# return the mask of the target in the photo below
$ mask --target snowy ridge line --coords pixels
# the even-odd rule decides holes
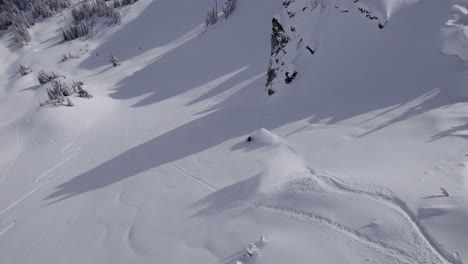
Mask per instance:
[[[4,229],[1,231],[0,232],[0,236],[2,236],[4,234],[9,230],[16,224],[16,220],[12,220],[8,226]]]
[[[177,165],[173,164],[175,163],[171,163],[169,164],[183,175],[188,178],[194,181],[198,184],[211,191],[211,192],[215,192],[220,190],[221,189],[204,180],[186,171]]]
[[[437,256],[442,261],[455,264],[462,264],[463,262],[455,256],[446,251],[432,236],[420,222],[416,216],[404,201],[389,190],[382,191],[378,190],[374,192],[362,190],[358,190],[344,185],[330,175],[321,175],[317,177],[321,182],[332,188],[339,193],[344,194],[350,194],[359,195],[382,203],[396,210],[404,217],[405,217],[410,224],[427,245],[431,252]]]
[[[44,185],[48,183],[50,180],[50,178],[34,188],[29,192],[17,200],[7,207],[1,211],[0,210],[0,215],[1,215],[9,210],[24,200],[37,191]]]
[[[403,250],[388,244],[371,238],[349,227],[325,217],[311,213],[293,209],[266,205],[261,205],[255,208],[267,211],[274,214],[284,216],[291,219],[304,222],[322,225],[336,231],[344,234],[352,238],[359,243],[366,245],[366,246],[381,253],[392,257],[400,263],[405,263],[410,264],[414,263],[412,256]]]

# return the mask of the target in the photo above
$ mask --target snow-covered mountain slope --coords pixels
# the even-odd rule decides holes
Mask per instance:
[[[466,76],[464,21],[465,1],[441,1],[437,0],[321,1],[238,0],[237,9],[229,18],[205,29],[205,16],[213,1],[167,0],[141,0],[122,9],[122,24],[110,26],[101,25],[91,38],[62,43],[59,29],[68,27],[69,9],[30,28],[32,44],[17,49],[8,33],[0,38],[0,251],[0,263],[289,263],[468,263],[468,188]],[[53,71],[66,76],[65,82],[80,81],[94,97],[90,99],[72,97],[73,107],[37,107],[47,96],[45,86],[37,86],[36,73],[40,70]],[[289,42],[276,54],[271,52],[272,20],[274,16],[282,25]],[[265,86],[268,65],[278,68],[274,95],[268,97]],[[21,77],[15,72],[20,64],[31,66],[34,73]],[[285,71],[297,71],[297,77],[289,84],[284,83]],[[121,61],[121,65],[112,68],[108,57],[112,51]],[[60,63],[61,55],[68,53],[78,54],[79,58]]]

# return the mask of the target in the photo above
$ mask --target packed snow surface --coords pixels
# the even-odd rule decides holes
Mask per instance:
[[[376,0],[293,1],[287,9],[281,0],[238,0],[237,10],[227,19],[205,29],[205,16],[213,0],[141,0],[122,9],[122,24],[112,26],[101,25],[93,37],[62,43],[60,28],[68,26],[69,10],[38,23],[30,31],[34,41],[21,49],[13,43],[11,33],[0,36],[0,263],[17,264],[42,263],[98,264],[105,263],[269,263],[468,263],[468,128],[467,27],[468,1],[412,0]],[[266,72],[270,57],[270,39],[273,15],[278,16],[291,35],[285,58],[286,68],[298,70],[297,78],[268,97],[265,90]],[[90,99],[72,97],[74,107],[39,107],[39,101],[46,99],[46,89],[37,83],[36,74],[38,70],[55,71],[65,76],[67,82],[80,81],[94,97]],[[16,72],[20,64],[30,66],[34,72],[21,78]],[[108,59],[112,51],[122,64],[113,68]],[[61,55],[70,52],[80,57],[60,63]],[[305,46],[314,48],[312,55]]]

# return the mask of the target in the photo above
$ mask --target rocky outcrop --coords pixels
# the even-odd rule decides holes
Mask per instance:
[[[269,95],[273,95],[284,86],[292,83],[301,73],[297,71],[294,65],[294,61],[304,51],[307,56],[315,55],[318,51],[319,43],[319,33],[321,16],[336,15],[348,15],[352,13],[365,16],[371,21],[377,24],[378,28],[383,29],[386,24],[386,19],[378,12],[373,11],[365,4],[358,0],[284,0],[280,11],[273,16],[272,21],[271,48],[271,55],[268,66],[266,88]]]

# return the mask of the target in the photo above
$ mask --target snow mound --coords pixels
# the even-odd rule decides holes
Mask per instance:
[[[258,192],[265,194],[276,190],[284,184],[292,180],[302,177],[308,173],[308,169],[302,159],[295,154],[291,149],[286,146],[281,144],[273,148],[269,154],[263,162],[264,170],[260,177],[258,188]]]
[[[308,174],[310,172],[305,163],[287,143],[285,140],[263,128],[251,134],[252,139],[260,142],[268,146],[264,153],[262,161],[263,172],[259,175],[257,185],[257,192],[260,194],[268,194],[277,190],[286,183]]]
[[[264,145],[276,145],[281,144],[286,142],[283,140],[278,136],[272,133],[266,129],[262,128],[252,133],[250,136],[251,139],[260,143]]]

